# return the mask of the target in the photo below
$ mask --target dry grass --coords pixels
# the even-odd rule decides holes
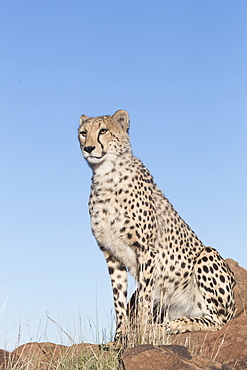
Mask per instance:
[[[18,347],[8,358],[4,367],[0,367],[0,369],[11,370],[83,370],[114,370],[119,368],[119,361],[121,354],[124,349],[112,342],[100,345],[81,344],[77,344],[66,330],[54,320],[47,316],[48,320],[57,326],[58,330],[69,339],[70,346],[61,346],[50,343],[49,349],[49,342],[43,344],[38,341],[29,343]],[[126,333],[127,345],[128,348],[143,344],[154,344],[156,345],[169,343],[169,339],[163,327],[156,324],[138,325],[136,320],[135,325],[129,325]],[[96,337],[100,335],[96,334]]]

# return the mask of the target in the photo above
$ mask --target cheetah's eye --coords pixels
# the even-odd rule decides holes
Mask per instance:
[[[106,134],[108,130],[106,129],[101,129],[100,132],[101,136],[102,135]]]
[[[83,131],[79,133],[84,137],[86,137],[87,133],[86,131]]]

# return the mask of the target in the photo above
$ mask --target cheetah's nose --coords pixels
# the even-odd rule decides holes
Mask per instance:
[[[85,151],[90,154],[95,148],[95,146],[87,146],[89,147],[85,147],[84,150]]]

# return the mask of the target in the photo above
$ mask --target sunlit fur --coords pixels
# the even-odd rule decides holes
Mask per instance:
[[[89,203],[92,231],[106,259],[111,279],[117,323],[115,340],[123,340],[128,325],[126,295],[127,297],[127,270],[133,275],[138,284],[138,321],[145,323],[154,321],[154,311],[158,309],[160,317],[155,319],[170,333],[177,333],[195,330],[216,330],[234,316],[235,304],[233,293],[234,281],[233,275],[228,266],[215,249],[204,246],[195,233],[178,214],[169,201],[158,188],[149,172],[139,159],[133,156],[128,133],[129,125],[129,117],[127,112],[120,110],[112,116],[90,117],[82,115],[78,134],[82,152],[93,173],[91,193]],[[159,168],[162,172],[162,161]]]

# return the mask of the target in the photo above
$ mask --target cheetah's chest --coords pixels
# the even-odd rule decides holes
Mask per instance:
[[[106,177],[103,182],[97,183],[93,185],[89,203],[89,208],[91,220],[91,225],[93,233],[99,245],[110,251],[113,256],[129,269],[133,276],[136,276],[137,271],[136,258],[135,252],[128,241],[128,237],[124,232],[126,219],[128,219],[128,213],[124,207],[120,189],[122,188],[116,178],[113,182],[111,177]]]

